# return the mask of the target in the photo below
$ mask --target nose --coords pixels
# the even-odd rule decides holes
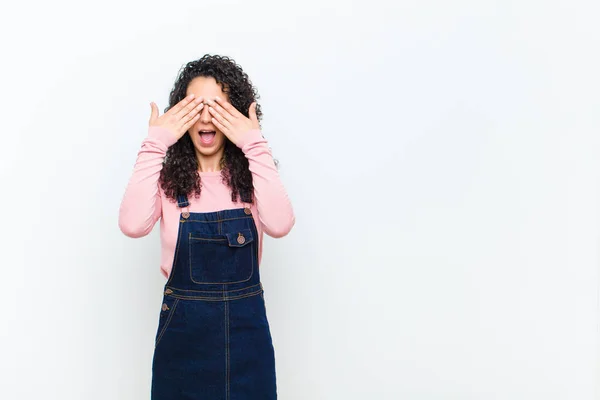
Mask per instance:
[[[207,104],[205,104],[201,110],[200,113],[200,119],[201,123],[205,125],[211,123],[212,119],[212,115],[210,113],[208,109],[209,108]]]

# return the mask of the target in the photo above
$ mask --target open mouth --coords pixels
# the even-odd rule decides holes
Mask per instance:
[[[214,140],[214,136],[215,138],[216,131],[208,130],[203,130],[199,131],[201,142],[204,144],[211,144]]]

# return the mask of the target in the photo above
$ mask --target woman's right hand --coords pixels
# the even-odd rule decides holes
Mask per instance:
[[[159,116],[158,106],[153,102],[151,102],[151,114],[149,122],[149,126],[157,126],[165,128],[172,132],[178,141],[197,120],[204,105],[202,97],[194,99],[195,95],[191,94],[171,108],[165,113],[163,115]]]

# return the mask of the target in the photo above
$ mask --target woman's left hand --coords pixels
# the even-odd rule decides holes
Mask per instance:
[[[256,101],[250,105],[248,114],[250,118],[246,117],[238,111],[235,107],[225,100],[217,96],[215,99],[217,101],[208,100],[209,110],[212,116],[212,123],[235,144],[240,143],[241,137],[248,131],[254,129],[260,129],[259,123],[256,113]]]

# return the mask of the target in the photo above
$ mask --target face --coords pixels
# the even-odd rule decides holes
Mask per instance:
[[[224,150],[226,136],[216,128],[212,122],[212,116],[208,110],[207,100],[214,100],[216,96],[229,101],[228,96],[223,92],[221,87],[213,77],[196,77],[189,84],[186,92],[186,96],[193,93],[197,99],[200,95],[204,101],[204,106],[200,112],[200,117],[192,127],[188,131],[193,143],[198,157],[220,156]]]

